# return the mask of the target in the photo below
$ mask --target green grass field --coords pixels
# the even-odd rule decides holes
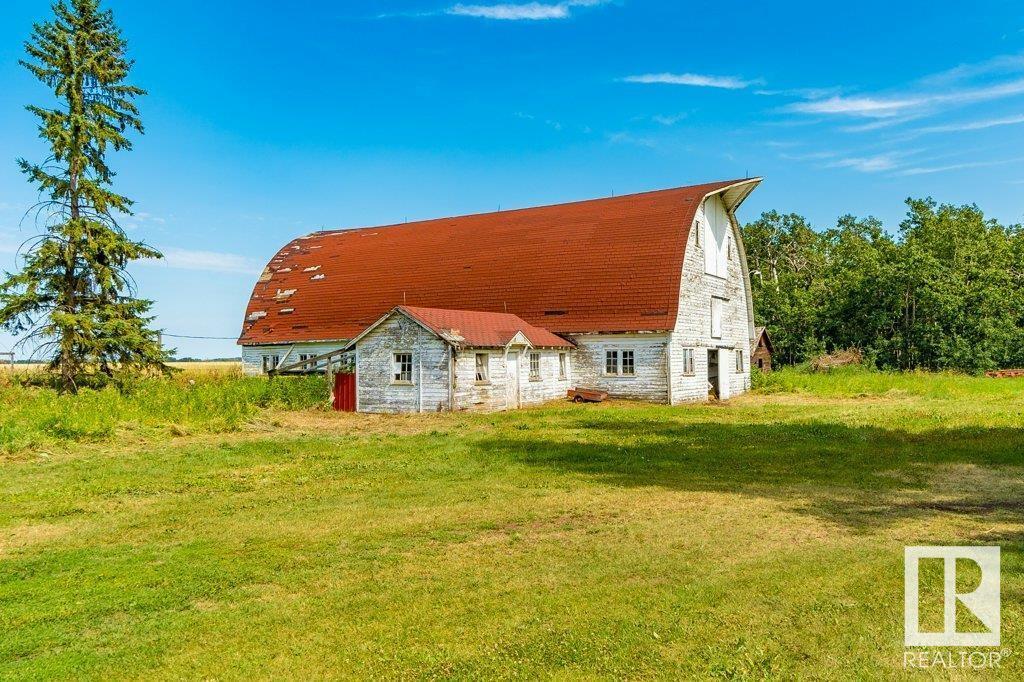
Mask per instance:
[[[141,386],[135,398],[96,393],[66,399],[16,385],[0,390],[0,453],[0,678],[565,678],[901,678],[903,657],[903,546],[910,544],[1000,544],[1002,551],[1003,677],[1024,677],[1024,458],[1024,382],[936,375],[889,375],[847,370],[822,377],[785,371],[763,380],[759,392],[722,405],[673,407],[621,403],[551,406],[498,415],[368,416],[325,412],[316,385],[217,378]],[[93,413],[103,428],[78,428]],[[67,419],[67,428],[52,430],[46,420]]]

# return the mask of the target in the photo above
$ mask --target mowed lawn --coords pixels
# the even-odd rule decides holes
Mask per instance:
[[[725,405],[672,407],[622,403],[548,406],[500,415],[370,416],[269,408],[232,431],[183,433],[179,430],[21,448],[0,457],[0,676],[7,678],[511,678],[516,677],[901,678],[903,671],[903,547],[910,544],[999,544],[1002,548],[1002,616],[1005,677],[1024,676],[1024,557],[1024,382],[949,377],[844,374],[822,377],[783,373],[765,393],[740,397]]]

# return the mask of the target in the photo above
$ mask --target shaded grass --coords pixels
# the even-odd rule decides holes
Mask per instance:
[[[555,405],[510,414],[401,417],[268,412],[277,430],[151,440],[131,447],[80,444],[46,457],[26,456],[4,462],[0,490],[0,676],[25,678],[513,677],[822,678],[901,678],[902,672],[902,551],[905,544],[1001,544],[1003,548],[1003,645],[1022,647],[1024,500],[1024,423],[1019,400],[991,397],[980,420],[971,401],[932,393],[835,399],[804,392],[742,397],[725,406]],[[1011,656],[1003,675],[1020,676],[1021,663]]]

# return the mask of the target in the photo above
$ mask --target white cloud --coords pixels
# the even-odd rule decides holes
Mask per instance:
[[[937,173],[958,170],[994,166],[1024,161],[1024,157],[990,161],[980,161],[959,163],[942,166],[926,167],[915,167],[902,170],[895,174],[901,176],[912,176]]]
[[[610,143],[617,144],[629,144],[650,149],[657,149],[657,145],[655,141],[646,137],[638,137],[626,132],[617,132],[607,134],[607,139]]]
[[[973,64],[961,64],[953,68],[924,78],[921,82],[926,85],[935,86],[948,84],[989,75],[1015,73],[1024,71],[1024,54],[1014,54],[1012,55],[1000,55],[985,61]]]
[[[730,76],[718,76],[688,73],[677,74],[671,73],[654,73],[629,76],[621,79],[625,82],[648,84],[663,84],[718,88],[723,89],[743,89],[762,82],[758,80],[745,80]]]
[[[839,159],[826,165],[827,168],[851,168],[860,172],[867,173],[881,172],[894,169],[897,165],[897,159],[898,155],[889,153],[863,157],[854,157]]]
[[[582,7],[590,7],[605,4],[611,0],[567,0],[562,2],[554,3],[531,2],[522,4],[506,3],[489,5],[475,4],[457,4],[444,11],[450,15],[508,21],[562,19],[569,18],[573,8]]]
[[[943,133],[979,130],[1002,126],[1024,124],[1024,115],[1020,115],[1010,117],[966,122],[943,125],[924,127],[914,131],[922,134],[935,133]]]
[[[783,153],[779,155],[783,160],[802,161],[820,161],[834,158],[838,155],[834,152],[826,151],[820,152],[811,152],[800,154],[793,154]]]
[[[672,126],[688,117],[686,113],[678,113],[680,114],[668,115],[655,115],[651,117],[653,121],[665,126]]]
[[[929,92],[882,95],[837,96],[789,104],[783,110],[799,113],[880,119],[903,117],[907,120],[918,115],[923,115],[938,109],[990,101],[1024,94],[1024,78],[999,83],[976,86],[957,86],[941,92]]]
[[[160,248],[165,258],[158,260],[141,261],[146,264],[167,267],[175,269],[242,274],[254,274],[261,271],[261,265],[251,259],[241,255],[208,251],[183,249],[175,247]]]

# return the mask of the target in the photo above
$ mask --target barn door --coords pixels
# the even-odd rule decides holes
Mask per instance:
[[[337,373],[334,379],[333,406],[336,411],[356,412],[356,375],[353,373]]]
[[[726,400],[730,398],[730,382],[731,372],[734,362],[734,358],[733,351],[726,349],[718,349],[718,396],[720,400]]]

